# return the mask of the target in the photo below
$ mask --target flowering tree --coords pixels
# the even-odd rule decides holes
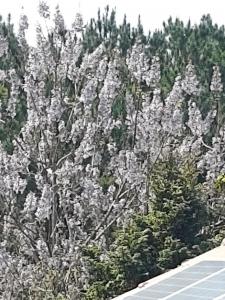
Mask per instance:
[[[207,169],[209,178],[211,173],[215,175],[225,167],[223,162],[215,169],[209,162],[209,156],[217,161],[223,154],[218,146],[223,138],[223,130],[212,139],[212,145],[208,145],[204,139],[208,134],[216,115],[216,110],[211,110],[205,119],[194,101],[201,91],[193,64],[189,63],[184,74],[177,77],[171,91],[164,100],[161,96],[160,83],[160,65],[158,56],[149,61],[144,47],[138,39],[125,59],[118,48],[109,51],[103,43],[91,53],[84,53],[80,33],[82,29],[82,20],[78,14],[70,30],[66,29],[62,15],[57,7],[54,17],[54,28],[46,36],[39,25],[37,29],[37,48],[29,48],[25,40],[26,19],[23,15],[20,25],[19,40],[28,55],[23,81],[18,77],[16,72],[10,69],[0,73],[0,81],[8,84],[10,92],[1,122],[6,118],[15,119],[21,88],[26,96],[27,117],[20,132],[13,140],[13,151],[9,154],[0,143],[0,181],[1,221],[0,267],[1,273],[0,290],[4,299],[19,299],[23,296],[41,298],[45,295],[51,297],[64,296],[70,299],[79,299],[82,290],[87,284],[88,276],[81,250],[84,246],[94,243],[108,248],[107,238],[111,229],[118,225],[125,225],[134,212],[148,213],[149,207],[149,197],[153,194],[150,183],[150,175],[158,159],[165,159],[171,152],[182,156],[193,155],[199,162],[199,167]],[[221,86],[218,69],[216,67],[211,87],[212,93],[221,92]],[[50,16],[46,3],[40,3],[40,14],[47,20]],[[4,56],[8,49],[5,40],[0,38],[0,54]]]

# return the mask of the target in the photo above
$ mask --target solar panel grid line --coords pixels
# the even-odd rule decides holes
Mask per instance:
[[[224,300],[225,298],[225,293],[219,296],[214,298],[213,300]]]
[[[216,281],[216,282],[220,281],[225,282],[225,271],[222,275],[221,273],[220,276],[215,276],[215,279],[214,276],[211,280],[210,278],[211,282],[212,282]]]
[[[224,292],[225,290],[225,289],[222,289],[218,288],[220,289],[216,288],[212,288],[200,287],[196,286],[197,289],[205,291],[209,290],[210,292],[212,290]]]
[[[175,290],[182,288],[182,286],[176,285],[170,284],[172,285],[167,284],[169,285],[162,283],[164,284],[160,285],[161,290],[160,288],[160,290],[158,289],[159,285],[158,284],[151,286],[154,287],[150,289],[151,293],[160,294],[162,294],[162,290],[164,294],[165,293],[165,289],[168,293],[171,293],[175,291],[173,290],[177,291]],[[147,288],[146,290],[148,290]]]
[[[184,271],[187,273],[202,274],[211,273],[210,271],[205,272],[197,271]]]
[[[224,283],[225,285],[225,281],[221,280],[211,280],[212,283],[218,283],[216,282],[220,283]]]
[[[199,278],[199,276],[195,276],[197,275],[195,273],[190,273],[187,275],[186,273],[186,277],[185,280],[190,281],[195,281],[195,279],[199,279],[199,280],[202,279],[203,278]],[[174,276],[173,279],[183,280],[185,278]],[[209,275],[213,273],[202,273],[202,277],[203,275],[205,279],[205,275]],[[185,273],[182,273],[183,276]],[[197,274],[198,275],[199,275],[201,274]]]
[[[193,294],[189,295],[191,294],[182,293],[180,298],[179,294],[178,294],[175,296],[172,298],[176,300],[176,299],[183,300],[185,296],[185,299],[192,300],[212,300],[212,298],[211,297],[201,296],[199,295],[197,296]],[[176,298],[176,296],[179,296],[179,298]],[[156,300],[161,300],[162,298],[158,299]]]
[[[160,299],[162,298],[158,298],[147,296],[149,297],[142,296],[138,296],[138,294],[134,295],[128,296],[128,300],[129,298],[133,298],[135,300],[155,300]]]
[[[127,297],[123,299],[126,300],[158,300],[162,298],[149,297],[151,296],[146,297],[135,295],[129,295],[131,296],[127,296]]]
[[[218,271],[211,274],[195,282],[194,282],[191,284],[173,293],[165,297],[161,298],[161,300],[166,300],[171,298],[175,295],[182,293],[182,292],[187,290],[192,287],[194,287],[200,283],[208,279],[212,278],[212,277],[225,271],[225,268],[224,268],[220,270],[218,270]]]
[[[166,286],[171,287],[169,286],[174,287],[172,286],[179,288],[183,287],[182,286],[178,284],[177,284],[163,283],[162,286]]]
[[[204,291],[207,290],[205,291],[210,290],[210,291],[213,290],[224,292],[225,290],[220,288],[208,288],[200,287],[196,286],[196,288]]]
[[[200,283],[195,287],[201,289],[202,289],[219,290],[223,292],[224,294],[225,290],[225,281],[213,281],[210,279],[208,280],[206,280],[201,283]]]
[[[224,290],[203,290],[193,287],[194,288],[190,288],[190,289],[180,293],[170,298],[172,300],[173,300],[177,299],[182,300],[184,294],[190,297],[191,300],[194,297],[199,297],[197,298],[202,299],[201,297],[208,299],[212,299],[211,300],[223,294],[224,294]]]
[[[207,273],[211,272],[212,266],[208,267],[210,268],[206,268],[200,267],[199,270],[195,270],[191,271],[189,269],[185,270],[183,270],[187,273],[191,273],[189,272],[193,273],[191,272],[196,273]],[[215,267],[215,271],[218,270],[218,267]]]

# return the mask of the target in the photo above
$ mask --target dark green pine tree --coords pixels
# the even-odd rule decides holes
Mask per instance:
[[[145,38],[143,27],[141,23],[140,17],[139,16],[137,28],[132,28],[130,24],[127,21],[126,14],[121,25],[117,25],[116,20],[116,10],[114,9],[110,10],[108,5],[102,15],[100,9],[96,19],[92,18],[87,25],[83,34],[83,38],[84,50],[88,50],[90,52],[94,51],[94,49],[102,43],[104,43],[108,49],[113,49],[117,46],[122,50],[122,54],[126,55],[127,51],[135,42],[137,36],[141,36],[142,40],[146,42],[146,36]]]
[[[85,299],[92,300],[104,300],[109,299],[136,287],[140,283],[159,274],[160,270],[157,265],[158,254],[156,246],[157,242],[149,225],[148,218],[141,215],[136,215],[123,229],[119,229],[114,232],[114,240],[110,247],[109,251],[103,251],[94,246],[90,246],[83,251],[89,267],[89,270],[92,275],[89,282],[89,287],[85,294]]]
[[[0,82],[0,99],[2,111],[2,118],[4,122],[0,122],[0,140],[5,148],[10,152],[12,151],[12,140],[15,135],[18,134],[26,117],[26,107],[25,94],[21,89],[20,94],[20,98],[16,110],[17,113],[15,118],[13,119],[8,116],[6,112],[7,104],[8,97],[10,96],[10,85],[6,82]],[[16,71],[17,75],[22,82],[23,80],[26,56],[24,55],[24,51],[21,47],[14,32],[14,27],[11,21],[10,15],[9,14],[7,23],[3,21],[0,16],[0,35],[7,40],[8,44],[8,49],[7,54],[0,58],[0,69],[5,70],[13,69]]]
[[[212,74],[212,67],[217,64],[220,66],[223,79],[225,75],[225,35],[224,26],[219,27],[217,24],[213,24],[211,17],[208,15],[204,15],[199,24],[192,25],[190,20],[186,25],[178,19],[174,21],[170,17],[168,21],[163,23],[163,32],[156,32],[148,38],[149,44],[152,48],[153,52],[152,54],[158,53],[161,61],[162,77],[162,89],[164,94],[167,94],[171,88],[175,78],[178,73],[183,73],[184,68],[190,59],[194,65],[195,65],[198,77],[203,88],[200,96],[198,99],[198,103],[204,114],[206,114],[212,105],[209,92],[209,87]],[[157,44],[160,36],[162,36],[161,47],[152,47],[153,45]],[[223,96],[223,102],[225,100]]]
[[[200,245],[203,238],[200,233],[202,228],[206,224],[208,217],[202,194],[198,182],[198,174],[194,165],[192,162],[179,163],[175,158],[169,158],[167,161],[159,162],[156,167],[151,177],[151,190],[153,194],[150,200],[150,204],[149,223],[158,241],[159,259],[159,266],[164,269],[169,269],[175,267],[191,255],[196,246]]]

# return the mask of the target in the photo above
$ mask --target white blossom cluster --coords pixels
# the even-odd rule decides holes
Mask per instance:
[[[8,47],[8,43],[5,37],[0,37],[0,58],[5,54],[7,53]]]
[[[214,66],[213,69],[214,72],[213,73],[212,80],[211,81],[210,90],[213,92],[221,93],[223,90],[223,86],[221,76],[221,74],[218,66]]]

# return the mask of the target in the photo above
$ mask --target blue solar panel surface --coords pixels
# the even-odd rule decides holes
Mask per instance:
[[[126,300],[154,300],[158,299],[185,300],[204,300],[213,300],[211,299],[220,300],[225,300],[225,261],[202,261],[171,276],[151,286],[145,288],[141,288],[137,293],[128,296],[123,299]]]

